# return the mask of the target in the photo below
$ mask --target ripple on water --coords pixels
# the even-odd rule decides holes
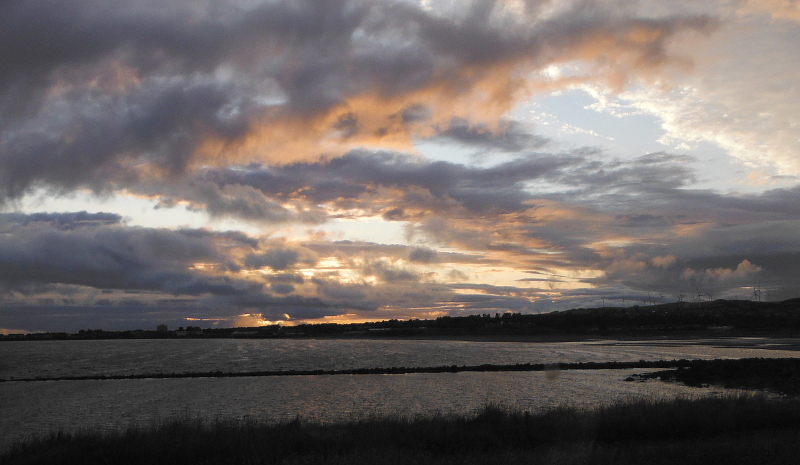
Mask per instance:
[[[549,374],[544,372],[422,373],[399,375],[339,375],[272,377],[158,379],[99,381],[10,382],[0,384],[0,399],[16,399],[12,406],[8,401],[1,404],[0,431],[4,432],[0,449],[7,447],[14,441],[57,430],[74,431],[83,428],[106,431],[124,428],[133,425],[148,425],[165,419],[186,417],[210,420],[221,418],[253,418],[265,421],[273,421],[300,416],[307,419],[329,422],[379,415],[429,415],[436,412],[470,414],[490,403],[535,412],[562,405],[587,408],[629,400],[703,396],[732,391],[701,389],[657,381],[624,382],[632,370],[575,370]]]
[[[707,395],[715,392],[653,381],[645,383],[623,382],[632,370],[573,371],[550,373],[532,372],[453,373],[389,375],[346,375],[328,376],[158,379],[102,381],[14,382],[0,383],[0,450],[16,440],[61,429],[72,431],[81,428],[114,429],[187,415],[207,419],[248,417],[266,420],[297,416],[331,421],[376,414],[470,413],[490,402],[516,408],[536,411],[559,405],[589,407],[630,399]],[[362,340],[156,340],[20,342],[0,344],[0,378],[19,378],[215,371],[299,370],[530,363],[629,361],[698,358],[795,357],[799,352],[769,349],[770,340],[739,340],[730,338],[705,341],[600,341],[555,343]],[[781,339],[781,347],[798,347],[798,340]]]

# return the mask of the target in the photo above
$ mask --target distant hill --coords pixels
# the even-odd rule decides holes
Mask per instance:
[[[666,304],[642,306],[575,309],[543,315],[544,319],[557,326],[609,328],[644,328],[660,330],[671,329],[779,329],[800,328],[800,297],[779,302],[761,302],[745,300],[727,300],[721,299],[703,302],[678,302]]]
[[[277,325],[247,328],[222,328],[204,329],[197,327],[175,331],[123,331],[83,330],[77,334],[57,333],[0,336],[0,340],[83,339],[178,338],[270,338],[345,337],[378,338],[477,336],[620,335],[628,333],[648,333],[652,334],[682,332],[772,332],[800,336],[800,297],[779,302],[761,302],[745,300],[719,300],[700,302],[679,302],[646,306],[583,308],[540,314],[502,313],[461,316],[445,316],[432,320],[391,320],[363,323],[337,324],[333,323],[286,326]]]

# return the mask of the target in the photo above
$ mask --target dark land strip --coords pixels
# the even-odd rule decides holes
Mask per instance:
[[[199,378],[292,376],[395,374],[432,373],[540,371],[618,369],[672,369],[654,373],[633,375],[627,379],[631,381],[657,378],[666,381],[676,381],[695,386],[711,385],[747,389],[766,389],[790,395],[800,394],[800,358],[769,359],[765,358],[741,359],[688,360],[684,359],[672,360],[621,362],[586,362],[543,364],[539,363],[464,365],[435,366],[431,367],[385,367],[327,370],[277,370],[234,372],[215,371],[203,372],[134,374],[116,375],[93,375],[0,379],[1,382],[70,381]]]
[[[255,327],[223,328],[180,327],[176,330],[147,330],[143,329],[119,331],[96,329],[81,330],[77,333],[56,332],[0,335],[0,342],[67,340],[144,339],[218,339],[222,338],[269,339],[339,338],[346,339],[432,339],[526,341],[559,341],[616,338],[628,339],[632,338],[668,336],[681,338],[708,337],[777,336],[794,340],[800,332],[800,297],[779,302],[717,299],[713,301],[693,302],[678,302],[617,307],[583,308],[535,314],[512,313],[457,316],[444,316],[431,320],[389,320],[358,323],[324,323],[283,326],[279,324]],[[793,340],[790,346],[797,348]]]
[[[603,362],[560,363],[552,364],[507,364],[457,365],[425,367],[383,367],[328,370],[321,369],[311,370],[278,370],[231,372],[220,371],[200,372],[138,374],[114,375],[93,375],[0,379],[3,382],[16,381],[20,382],[49,381],[113,380],[120,380],[166,378],[201,378],[246,377],[295,376],[333,375],[405,374],[422,373],[492,372],[511,371],[584,370],[644,368],[672,368],[689,366],[692,360],[672,360],[670,361]]]
[[[721,359],[705,361],[697,360],[687,365],[668,370],[644,374],[634,375],[627,380],[642,379],[659,379],[663,381],[679,382],[689,386],[698,387],[708,387],[713,386],[734,389],[764,390],[788,396],[800,396],[800,359],[791,358],[773,359],[751,358],[747,359]]]

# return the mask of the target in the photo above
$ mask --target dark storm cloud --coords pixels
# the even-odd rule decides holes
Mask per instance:
[[[504,211],[530,211],[532,215],[500,222],[482,214],[485,209],[471,208],[464,193],[476,186],[492,186],[497,173],[508,167],[525,165],[520,161],[486,169],[445,164],[437,173],[438,185],[426,184],[426,176],[415,177],[407,161],[385,168],[402,174],[392,177],[392,187],[411,193],[413,187],[424,187],[426,192],[459,201],[464,222],[440,209],[426,217],[413,217],[404,212],[421,204],[403,198],[402,207],[389,204],[383,212],[393,212],[389,218],[414,222],[416,229],[446,244],[456,244],[473,250],[505,252],[517,258],[529,256],[533,269],[544,266],[565,269],[597,269],[606,272],[603,278],[583,278],[584,283],[608,287],[604,293],[633,299],[646,298],[648,292],[669,295],[695,287],[705,288],[707,294],[736,297],[754,279],[753,272],[737,272],[739,265],[746,261],[761,269],[761,275],[770,277],[773,295],[788,296],[797,286],[776,271],[787,269],[786,261],[776,258],[797,253],[800,238],[797,234],[799,188],[768,191],[759,195],[735,195],[685,188],[693,174],[687,166],[685,158],[662,153],[648,155],[632,161],[602,160],[601,156],[569,156],[569,169],[528,173],[547,173],[542,179],[567,186],[565,191],[537,195],[534,187],[510,184],[515,179],[524,179],[524,169],[505,186],[520,198]],[[558,208],[583,212],[563,218],[547,219],[547,208],[538,208],[542,200],[558,201]],[[631,243],[616,247],[613,255],[593,245],[598,241],[614,239]],[[497,191],[488,188],[480,201],[487,205],[497,205]],[[501,228],[515,240],[500,243],[489,234]],[[412,250],[407,256],[412,262],[426,263],[430,255]],[[539,246],[532,247],[516,234],[545,243],[549,252],[543,255]],[[339,181],[344,183],[362,176],[359,165],[350,177],[340,175]],[[355,245],[358,255],[367,251],[362,244],[332,246],[342,251]],[[377,174],[368,178],[384,179],[373,158],[368,164]],[[596,296],[589,292],[584,303],[590,305]],[[631,240],[631,229],[644,236]],[[426,161],[413,160],[417,164],[425,171]],[[343,157],[342,165],[354,162],[353,158]],[[390,157],[383,160],[390,165],[399,162]],[[551,291],[561,292],[559,280]],[[495,228],[488,227],[483,221],[494,221]]]
[[[98,226],[36,228],[32,227],[17,228],[0,236],[0,285],[8,289],[24,289],[36,284],[70,284],[102,289],[150,290],[175,294],[199,295],[207,293],[224,295],[246,292],[260,286],[252,282],[205,274],[190,270],[194,264],[200,262],[218,263],[226,260],[224,245],[249,248],[249,244],[240,242],[236,234],[218,235],[205,231],[175,231],[156,229]]]
[[[75,302],[129,303],[125,310],[138,318],[161,307],[229,318],[249,309],[269,320],[318,318],[348,313],[377,314],[375,310],[461,312],[548,309],[552,303],[541,292],[590,301],[604,295],[633,296],[703,286],[710,292],[731,292],[760,276],[776,295],[797,287],[786,276],[796,276],[800,187],[743,196],[689,188],[697,179],[689,158],[661,152],[623,161],[592,147],[554,153],[548,142],[520,123],[504,119],[512,107],[536,88],[530,81],[549,65],[580,62],[590,74],[570,76],[568,86],[586,83],[621,89],[630,77],[670,63],[669,42],[683,31],[710,31],[714,22],[702,16],[640,17],[630,2],[565,2],[553,15],[537,16],[553,2],[531,0],[519,12],[493,0],[453,2],[444,13],[401,1],[297,0],[235,3],[226,1],[162,2],[138,0],[113,5],[99,0],[0,1],[0,204],[42,187],[52,196],[85,187],[102,194],[118,190],[159,200],[162,208],[181,206],[219,218],[239,218],[265,225],[283,223],[320,224],[332,219],[378,218],[402,224],[416,247],[318,239],[302,243],[199,230],[172,231],[125,226],[123,217],[101,213],[0,214],[0,284],[5,302],[55,306],[68,313]],[[490,165],[465,165],[364,147],[407,147],[415,141],[452,144],[515,158]],[[466,270],[490,266],[509,274],[535,271],[547,277],[544,290],[470,283]],[[571,283],[597,285],[597,290],[559,290]]]
[[[314,282],[324,296],[335,301],[353,301],[353,302],[366,300],[368,290],[365,285],[349,285],[327,280],[316,278]]]
[[[302,284],[306,281],[302,274],[280,273],[282,274],[273,274],[268,276],[268,280],[272,283],[295,284]]]
[[[787,219],[779,221],[757,221],[738,225],[707,223],[698,223],[696,232],[672,238],[660,244],[638,243],[620,247],[615,256],[597,257],[593,262],[594,267],[605,270],[603,277],[582,279],[585,283],[609,289],[603,293],[642,297],[649,294],[675,298],[680,294],[688,296],[700,293],[707,298],[750,298],[752,289],[758,285],[774,299],[793,297],[800,290],[794,278],[800,271],[794,261],[800,253],[800,236],[797,232],[800,219],[795,215],[786,215]],[[737,204],[752,209],[766,200],[760,197],[750,206],[740,198]]]
[[[289,221],[319,223],[325,220],[325,213],[315,206],[320,202],[356,200],[359,196],[373,194],[376,187],[399,188],[419,187],[426,191],[407,191],[400,204],[434,210],[447,210],[456,205],[476,212],[511,211],[527,208],[521,204],[532,197],[523,184],[538,180],[562,183],[576,187],[569,197],[605,191],[607,195],[617,195],[618,191],[649,191],[656,195],[684,184],[690,175],[684,167],[665,156],[653,162],[638,160],[634,164],[604,163],[596,159],[597,154],[580,152],[564,154],[536,153],[488,168],[471,167],[447,162],[431,162],[398,153],[356,151],[326,163],[299,163],[277,167],[254,167],[207,171],[203,176],[161,199],[166,207],[184,199],[216,216],[238,216],[246,219],[269,222]],[[279,202],[294,199],[306,201],[306,208],[288,210]],[[175,190],[175,186],[162,188],[149,184],[139,190],[149,194]],[[385,215],[403,220],[402,210],[397,207],[386,211]],[[618,196],[614,202],[623,206],[628,199]]]
[[[367,295],[375,292],[360,293],[336,281],[317,278],[309,284],[303,275],[289,272],[251,275],[229,273],[247,267],[286,270],[299,265],[314,266],[318,255],[310,249],[273,240],[256,240],[238,232],[215,232],[203,230],[168,230],[125,226],[115,222],[105,225],[104,220],[119,220],[114,215],[79,213],[59,214],[4,214],[8,227],[0,236],[0,287],[4,292],[0,301],[0,327],[30,329],[56,328],[69,329],[100,327],[110,329],[151,328],[154,323],[167,322],[175,326],[189,324],[185,318],[215,321],[230,327],[241,312],[263,313],[266,319],[282,320],[285,313],[293,319],[313,319],[356,311],[373,311],[381,305]],[[385,276],[399,277],[400,272],[388,265],[373,267]],[[53,309],[49,321],[43,322],[44,306]],[[315,288],[321,297],[314,297]]]
[[[798,214],[798,188],[769,191],[761,195],[729,195],[685,188],[693,174],[687,166],[687,158],[662,153],[647,155],[631,161],[603,160],[603,154],[583,150],[577,154],[531,156],[486,168],[429,161],[386,153],[354,152],[329,163],[303,164],[215,173],[218,179],[254,186],[278,198],[299,198],[343,204],[340,194],[346,190],[359,193],[345,203],[352,207],[414,224],[413,229],[446,244],[458,244],[474,251],[503,252],[519,258],[529,255],[532,267],[581,268],[607,270],[606,278],[585,280],[593,284],[616,282],[626,286],[616,292],[670,291],[678,286],[683,269],[666,270],[652,265],[651,258],[673,254],[681,264],[692,257],[720,255],[738,263],[746,259],[765,268],[770,264],[765,260],[758,261],[759,252],[792,251],[800,241],[793,233]],[[342,253],[356,258],[368,254],[404,258],[424,265],[435,256],[416,249],[403,252],[384,245],[342,242],[308,245],[321,254]],[[624,256],[639,256],[626,265],[593,246],[594,242],[630,235],[632,229],[647,235],[617,249]],[[708,223],[707,233],[699,238],[693,233],[682,239],[671,231]],[[545,200],[576,214],[550,219]],[[562,185],[562,191],[536,194],[536,181]],[[525,212],[525,216],[502,219],[485,212]],[[399,190],[400,194],[383,198],[376,195],[381,187]],[[513,239],[503,242],[491,235],[502,230]],[[387,274],[382,279],[395,282],[402,276]],[[423,215],[407,213],[421,207],[429,210]],[[644,261],[649,271],[637,270],[635,263]],[[437,254],[437,262],[458,262]],[[473,255],[465,260],[487,261]],[[332,195],[325,194],[327,187],[334,186]],[[552,253],[542,255],[541,244]],[[380,277],[378,268],[367,270]],[[525,240],[536,240],[535,247]]]
[[[691,159],[663,153],[649,154],[630,161],[608,160],[606,155],[596,150],[585,148],[566,153],[530,152],[526,155],[488,167],[473,166],[443,161],[434,161],[396,152],[356,150],[328,161],[313,163],[304,162],[277,166],[254,165],[222,169],[209,169],[197,175],[189,186],[174,188],[168,203],[187,201],[214,214],[223,212],[249,219],[276,222],[290,221],[322,223],[327,215],[319,205],[326,203],[342,209],[363,209],[391,221],[419,220],[418,211],[446,214],[494,215],[500,213],[522,212],[532,208],[531,200],[542,198],[619,212],[620,223],[630,226],[642,225],[650,204],[677,202],[691,209],[705,193],[682,190],[695,176],[686,163]],[[240,203],[247,203],[248,207],[220,209],[219,195],[209,196],[209,192],[221,193],[226,192],[243,192],[229,197]],[[717,203],[734,202],[709,192]],[[547,194],[537,193],[539,183],[549,186]],[[283,204],[288,202],[296,207],[290,211]],[[670,217],[686,215],[681,212]]]
[[[347,28],[341,2],[319,2],[293,7],[291,2],[263,5],[250,12],[229,5],[217,7],[212,3],[203,4],[208,13],[199,16],[174,3],[170,6],[137,1],[111,10],[95,1],[60,1],[4,2],[0,7],[0,62],[4,63],[0,75],[0,101],[7,102],[0,110],[0,181],[3,197],[18,197],[37,181],[69,190],[85,183],[99,190],[137,181],[138,173],[130,166],[146,161],[171,174],[182,172],[200,143],[210,135],[230,142],[246,134],[258,92],[248,83],[237,85],[215,82],[214,76],[196,78],[196,73],[212,72],[225,63],[234,66],[241,50],[257,50],[268,38],[292,36],[301,42],[312,39],[329,22],[328,33]],[[125,65],[142,80],[127,93],[111,88],[103,95],[102,88],[83,89],[87,81],[97,80],[94,67],[106,68]],[[43,94],[63,80],[68,90],[57,96]],[[65,112],[71,113],[70,121],[64,121]]]
[[[414,282],[419,281],[420,277],[418,274],[384,260],[368,261],[363,268],[362,273],[367,276],[374,276],[382,282],[390,283],[401,282]]]
[[[117,214],[101,212],[91,213],[84,211],[78,212],[40,212],[27,214],[19,212],[4,213],[0,213],[0,228],[18,226],[27,226],[32,223],[44,223],[50,226],[54,226],[60,229],[71,229],[95,225],[99,226],[106,225],[118,224],[123,222],[123,217]]]
[[[500,129],[493,131],[485,125],[470,125],[468,121],[461,119],[454,119],[446,130],[440,132],[440,138],[447,138],[462,144],[479,150],[482,149],[489,150],[493,149],[508,152],[518,152],[524,150],[533,150],[538,149],[549,143],[549,139],[532,134],[518,123],[511,121],[501,125]]]
[[[179,174],[186,168],[197,146],[209,133],[225,139],[241,134],[246,124],[238,118],[228,118],[218,113],[226,103],[225,90],[214,84],[169,84],[140,89],[127,96],[97,102],[96,107],[82,108],[70,104],[55,109],[61,113],[50,115],[50,121],[31,121],[7,131],[0,140],[0,198],[18,197],[38,182],[64,189],[70,189],[83,185],[101,191],[136,183],[142,175],[136,166],[148,162],[156,169],[168,174]]]
[[[711,255],[746,254],[771,254],[780,251],[793,251],[800,250],[800,231],[797,227],[798,217],[791,220],[777,221],[764,221],[755,223],[735,225],[722,225],[698,235],[675,243],[675,250],[687,256],[699,256],[705,253]]]
[[[451,284],[448,286],[454,289],[476,290],[484,292],[492,298],[498,295],[511,296],[524,296],[531,293],[529,288],[523,288],[512,286],[499,286],[484,284],[472,284],[468,283],[466,284]]]
[[[405,191],[404,197],[395,200],[400,205],[430,209],[450,209],[456,204],[473,211],[511,211],[526,208],[521,203],[532,196],[524,191],[523,183],[538,180],[554,181],[567,176],[565,171],[583,163],[584,157],[568,154],[534,154],[487,168],[473,167],[442,161],[429,161],[400,153],[356,151],[323,163],[298,163],[276,167],[251,167],[247,169],[208,170],[203,178],[220,186],[245,186],[254,188],[271,198],[285,200],[298,199],[311,204],[356,201],[359,197],[379,194],[379,188],[397,188]],[[398,217],[402,217],[401,211],[388,209],[386,215]]]
[[[485,264],[494,262],[486,259],[481,255],[472,253],[434,251],[424,247],[345,240],[346,241],[316,242],[305,243],[305,247],[315,251],[321,256],[336,256],[342,259],[360,258],[364,257],[371,258],[389,258],[397,260],[407,259],[413,263],[442,263],[465,264]]]
[[[239,184],[218,184],[211,181],[200,179],[194,179],[183,191],[176,194],[165,194],[166,190],[174,190],[174,185],[166,189],[160,186],[155,188],[153,192],[161,196],[161,205],[165,207],[174,206],[175,202],[181,200],[188,200],[192,203],[187,209],[199,211],[204,211],[214,217],[235,217],[263,223],[276,223],[293,222],[315,224],[321,223],[326,220],[324,212],[312,206],[306,209],[299,210],[286,208],[280,203],[280,199],[270,198],[262,192],[250,186]]]
[[[408,256],[409,260],[413,262],[426,263],[431,263],[437,261],[437,252],[433,250],[428,248],[414,247],[409,251]]]
[[[101,2],[90,0],[39,1],[3,2],[0,6],[3,27],[0,37],[0,59],[4,64],[0,79],[0,90],[22,90],[26,88],[47,86],[57,71],[94,64],[109,56],[123,60],[145,74],[207,72],[226,62],[247,68],[245,60],[262,47],[270,47],[272,39],[291,39],[300,44],[318,41],[329,45],[349,36],[360,21],[363,9],[347,7],[346,2],[338,0],[330,1],[271,2],[250,7],[240,7],[231,2],[193,2],[189,5],[173,2],[132,1],[121,7],[111,7]]]
[[[308,266],[313,266],[316,262],[318,258],[314,252],[308,249],[299,247],[291,248],[283,248],[281,247],[272,249],[262,253],[248,255],[244,260],[245,266],[252,269],[259,269],[268,267],[277,271],[282,271],[291,268],[298,264],[302,264]]]
[[[280,283],[271,283],[270,288],[274,293],[281,294],[289,294],[295,291],[295,286],[290,284]]]
[[[674,222],[662,215],[643,214],[633,215],[627,214],[629,215],[619,215],[615,218],[620,222],[620,226],[633,228],[644,227],[666,227],[671,226]]]
[[[660,38],[639,49],[633,41],[627,42],[624,38],[619,45],[636,54],[636,58],[644,64],[656,64],[668,59],[664,47],[669,36],[683,29],[705,29],[713,24],[707,17],[674,17],[653,19],[626,17],[620,14],[614,15],[609,14],[614,7],[606,9],[603,4],[580,2],[576,9],[568,8],[558,15],[553,16],[531,28],[528,22],[534,22],[542,7],[547,7],[549,2],[528,2],[532,7],[523,13],[516,11],[501,18],[496,14],[503,3],[495,0],[465,2],[451,15],[432,15],[415,8],[403,8],[400,3],[392,4],[392,16],[385,17],[390,27],[403,27],[404,31],[417,27],[422,42],[430,45],[437,55],[449,57],[468,65],[489,66],[522,59],[546,59],[547,55],[560,53],[586,41],[600,36],[622,38],[631,26],[658,31]]]
[[[366,216],[380,215],[389,220],[407,222],[408,232],[421,233],[443,244],[457,245],[477,251],[491,251],[534,258],[539,266],[605,267],[608,263],[591,243],[631,232],[656,234],[671,228],[716,219],[739,223],[743,211],[752,211],[764,218],[779,217],[782,208],[788,215],[793,207],[782,206],[782,202],[797,195],[796,191],[774,191],[761,196],[725,196],[709,191],[693,191],[685,187],[693,175],[688,166],[688,158],[662,153],[649,154],[630,161],[609,160],[602,152],[583,149],[568,154],[535,153],[489,167],[469,166],[447,162],[436,162],[397,153],[354,151],[340,158],[318,163],[298,163],[275,167],[256,166],[206,171],[201,178],[225,189],[234,186],[256,190],[268,199],[297,205],[301,211],[306,205],[330,205],[340,209],[356,209]],[[371,254],[375,257],[390,256],[427,264],[432,257],[418,251],[406,252],[383,246],[341,242],[329,247],[319,243],[309,246],[321,253]],[[548,212],[553,209],[576,212],[563,218]],[[541,243],[559,254],[541,255]],[[538,182],[548,186],[550,193],[537,193]],[[513,239],[500,241],[492,235],[500,233]],[[633,252],[638,244],[627,247]],[[527,241],[539,241],[534,247]]]
[[[721,195],[715,192],[707,191],[695,191],[689,190],[674,192],[673,197],[676,211],[682,214],[703,217],[720,223],[733,225],[737,224],[800,218],[800,185],[789,188],[772,190],[759,194],[735,195]]]
[[[664,49],[670,38],[684,30],[707,30],[713,22],[703,17],[641,18],[592,4],[535,22],[538,6],[517,17],[504,12],[504,4],[489,0],[470,1],[452,14],[439,15],[403,1],[294,0],[244,4],[206,1],[184,3],[140,0],[113,7],[95,0],[34,0],[0,2],[0,170],[1,200],[18,197],[39,185],[65,190],[86,187],[101,191],[134,186],[146,179],[180,175],[195,161],[216,164],[231,157],[238,160],[312,158],[322,155],[295,155],[287,151],[267,156],[242,147],[256,131],[289,123],[301,140],[316,118],[334,118],[317,138],[381,137],[424,121],[431,111],[450,113],[447,100],[470,99],[480,83],[490,85],[492,101],[507,111],[525,80],[512,78],[511,68],[537,69],[576,53],[588,60],[618,63],[620,75],[669,61]],[[509,125],[490,136],[485,126],[456,123],[445,134],[467,144],[510,150],[543,143]],[[385,124],[363,126],[376,118],[361,115],[349,100],[366,96],[392,102]],[[250,216],[280,212],[275,206],[262,211],[257,205],[206,201],[208,209],[251,211]],[[442,97],[435,110],[426,109],[426,91]],[[629,32],[650,31],[651,40],[630,40]],[[598,37],[607,38],[604,51],[591,51]],[[366,104],[380,113],[380,103]],[[395,116],[400,127],[388,127]]]
[[[74,213],[61,215],[37,214],[28,216],[48,221],[27,222],[27,216],[15,214],[16,227],[8,229],[0,238],[0,286],[6,291],[0,309],[0,326],[20,328],[49,327],[56,323],[71,327],[93,327],[116,328],[115,315],[126,315],[131,325],[149,327],[160,321],[179,323],[174,316],[182,312],[186,318],[223,321],[229,326],[240,313],[260,313],[268,320],[313,319],[355,312],[371,312],[388,305],[422,305],[446,297],[450,291],[418,283],[423,275],[406,269],[396,261],[380,257],[387,250],[400,259],[416,248],[375,244],[338,244],[362,257],[364,252],[375,255],[353,270],[362,278],[373,277],[385,285],[377,286],[363,282],[343,283],[336,274],[317,273],[311,281],[294,272],[268,273],[233,273],[245,268],[288,270],[301,266],[314,266],[319,258],[315,249],[278,240],[262,239],[258,241],[237,232],[218,233],[204,230],[166,230],[87,222],[115,218],[101,214]],[[42,324],[38,316],[43,305],[54,309],[52,324]],[[96,307],[102,316],[85,313],[81,306]],[[441,254],[439,258],[468,259],[460,254]],[[59,227],[68,219],[75,220],[70,228]],[[23,317],[25,309],[31,309],[30,319]],[[338,246],[334,243],[328,245],[335,253]],[[86,323],[92,315],[96,317],[93,324]],[[415,289],[409,289],[407,284],[417,284]],[[166,294],[177,298],[164,299]]]
[[[572,193],[576,198],[585,197],[598,193],[615,196],[620,193],[622,199],[629,193],[660,195],[663,191],[670,192],[694,182],[696,174],[688,165],[693,159],[687,156],[680,156],[662,152],[653,153],[641,156],[629,161],[609,160],[597,149],[583,148],[575,153],[586,157],[587,163],[572,170],[561,179],[563,183],[573,187]],[[611,197],[609,204],[616,202],[616,197]]]
[[[296,291],[296,285],[300,285],[304,284],[306,280],[302,274],[280,273],[282,274],[272,274],[267,276],[266,279],[270,284],[270,288],[274,293],[281,294],[289,294]]]

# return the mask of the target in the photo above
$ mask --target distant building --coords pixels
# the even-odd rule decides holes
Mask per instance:
[[[157,325],[157,331],[160,332],[167,332],[168,330],[168,325],[164,324],[159,324],[161,325]]]

